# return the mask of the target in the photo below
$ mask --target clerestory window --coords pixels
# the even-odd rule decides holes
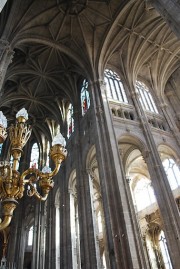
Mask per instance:
[[[168,158],[164,160],[163,163],[164,168],[167,175],[168,180],[171,188],[173,190],[178,189],[176,188],[180,187],[180,172],[179,168],[176,163],[172,158]]]
[[[104,78],[106,83],[107,95],[108,98],[111,99],[126,103],[128,103],[127,97],[125,91],[123,84],[120,78],[117,73],[113,72],[112,70],[106,69],[104,73]]]
[[[158,113],[158,111],[154,101],[150,92],[148,88],[144,83],[140,81],[136,81],[136,86],[135,84],[136,89],[138,92],[140,96],[140,101],[142,106],[144,110],[150,111],[156,113]]]
[[[90,98],[88,88],[88,81],[85,79],[84,79],[81,90],[81,103],[82,115],[84,116],[89,108],[90,106]]]

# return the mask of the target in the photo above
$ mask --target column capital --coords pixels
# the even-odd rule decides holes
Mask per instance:
[[[132,90],[130,94],[132,98],[139,98],[140,96],[139,92],[135,89],[133,90]]]

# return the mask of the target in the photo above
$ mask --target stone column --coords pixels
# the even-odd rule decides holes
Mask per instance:
[[[165,172],[152,134],[150,124],[149,126],[148,120],[139,100],[139,96],[132,85],[130,87],[134,104],[141,123],[142,128],[147,145],[148,151],[143,153],[143,156],[147,163],[150,175],[152,182],[160,212],[163,222],[164,230],[167,241],[168,246],[171,259],[174,269],[179,269],[180,243],[180,221],[178,209],[168,182],[167,176]]]
[[[5,75],[8,67],[11,62],[12,58],[14,53],[10,46],[9,42],[5,40],[0,39],[0,91],[1,91],[4,80]]]
[[[21,206],[18,206],[16,209],[15,213],[12,219],[8,243],[7,260],[8,262],[13,263],[17,261],[18,257],[19,243],[21,236],[21,228],[20,217],[22,213]]]
[[[58,181],[58,185],[60,189],[60,268],[73,268],[72,255],[72,246],[71,231],[70,210],[71,205],[70,204],[70,200],[68,187],[69,179],[69,171],[66,167],[68,160],[68,158],[62,165],[61,169],[61,173],[59,175]],[[67,153],[70,153],[69,149]]]
[[[99,168],[101,188],[105,219],[110,266],[111,269],[119,268],[123,269],[136,268],[147,268],[145,262],[141,258],[139,254],[133,227],[132,217],[129,206],[128,197],[125,188],[125,181],[126,181],[121,160],[119,154],[115,133],[110,110],[105,90],[105,84],[99,81],[96,81],[91,86],[91,92],[93,104],[94,117],[93,120],[97,130],[96,145],[96,151]]]
[[[49,194],[47,202],[47,210],[46,229],[46,236],[45,247],[46,245],[45,252],[45,267],[43,268],[48,269],[55,268],[55,253],[53,253],[54,246],[53,248],[54,242],[53,231],[55,230],[55,226],[54,219],[53,215],[55,214],[55,207],[53,202],[52,191]],[[38,267],[36,268],[32,268],[34,269],[38,269]]]
[[[74,157],[76,170],[77,194],[78,211],[79,219],[80,241],[81,265],[81,269],[99,269],[98,266],[96,253],[95,234],[93,222],[93,219],[91,203],[91,198],[89,182],[89,178],[88,174],[86,170],[86,154],[83,148],[84,144],[83,143],[83,131],[80,124],[81,114],[81,107],[79,103],[78,105],[74,107],[74,112],[75,132],[76,138],[75,136]]]
[[[44,202],[36,201],[35,214],[34,228],[33,237],[33,241],[32,260],[32,266],[31,264],[32,269],[37,269],[41,268],[42,269],[44,268],[45,252],[45,215],[46,209],[45,211],[45,206]]]
[[[24,259],[24,255],[26,240],[25,224],[23,220],[25,216],[24,211],[24,205],[22,200],[21,203],[16,210],[14,217],[13,215],[13,220],[11,225],[10,228],[10,239],[8,243],[8,248],[7,261],[11,263],[15,263],[17,269],[23,269]]]
[[[96,258],[97,260],[97,268],[99,269],[103,269],[103,265],[101,259],[100,252],[100,248],[98,229],[96,217],[96,212],[94,207],[93,190],[93,177],[90,177],[89,175],[89,182],[91,198],[92,217],[93,221],[93,227],[95,239]]]
[[[143,260],[143,261],[146,266],[146,268],[150,269],[150,266],[146,251],[146,247],[145,246],[142,232],[140,226],[138,217],[135,211],[135,207],[134,206],[131,192],[130,187],[129,185],[131,180],[130,178],[126,178],[126,182],[125,185],[128,198],[129,204],[130,209],[132,218],[133,225],[135,238],[136,238],[136,242],[138,249],[139,255],[141,256],[141,260]]]

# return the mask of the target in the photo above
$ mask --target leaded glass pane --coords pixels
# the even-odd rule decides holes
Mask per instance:
[[[165,265],[165,269],[173,269],[172,266],[168,250],[167,245],[166,239],[163,231],[161,231],[159,238],[160,247],[163,259],[164,265]]]
[[[138,92],[140,96],[139,100],[140,100],[142,106],[145,110],[153,112],[158,113],[158,111],[154,101],[150,92],[149,91],[148,87],[143,83],[139,81],[136,81],[136,89]]]
[[[82,111],[82,115],[85,115],[90,106],[90,98],[88,90],[88,81],[85,79],[83,82],[81,92],[81,103]]]
[[[105,77],[104,78],[106,83],[107,97],[110,99],[116,100],[121,102],[128,103],[128,102],[123,85],[120,79],[120,78],[117,73],[116,73],[111,70],[106,69],[104,73]]]
[[[168,158],[164,160],[163,163],[164,168],[167,175],[168,180],[171,188],[173,190],[177,189],[180,185],[180,172],[179,168],[175,162],[172,158]]]

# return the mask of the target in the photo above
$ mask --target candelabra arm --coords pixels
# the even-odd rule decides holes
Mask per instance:
[[[2,222],[0,222],[0,230],[4,230],[10,223],[13,215],[14,209],[15,209],[17,205],[17,201],[14,199],[7,199],[3,201],[2,205],[4,213],[4,217]]]
[[[29,181],[29,179],[25,179],[27,175],[32,174],[32,173],[36,174],[36,177],[37,179],[40,173],[41,172],[37,169],[33,168],[29,168],[23,172],[20,178],[20,181],[26,183],[30,182]]]
[[[48,197],[49,191],[53,186],[53,183],[47,181],[46,184],[46,189],[43,193],[43,195],[40,195],[36,188],[33,184],[31,180],[27,183],[30,183],[28,184],[30,188],[31,189],[27,190],[27,195],[31,197],[34,196],[39,200],[42,201],[46,201],[47,197]],[[50,188],[47,188],[47,183],[49,183],[48,186]],[[40,181],[41,183],[43,179],[41,179]]]
[[[10,224],[12,217],[13,216],[4,216],[4,218],[2,222],[0,224],[0,231],[6,229],[4,228],[8,227],[9,223]]]
[[[42,201],[46,201],[46,200],[48,196],[48,194],[46,194],[43,196],[42,196],[37,192],[36,191],[34,195],[38,200]]]
[[[60,168],[61,164],[62,161],[56,161],[55,165],[55,169],[51,172],[50,173],[46,173],[40,172],[39,176],[42,178],[51,178],[55,176],[58,172]]]

